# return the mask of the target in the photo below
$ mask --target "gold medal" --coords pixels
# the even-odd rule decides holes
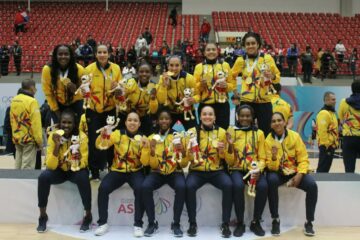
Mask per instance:
[[[64,130],[60,129],[58,130],[56,130],[55,133],[61,136],[65,135],[64,134]]]
[[[62,78],[61,81],[66,87],[68,84],[69,83],[72,81],[68,78]]]
[[[248,85],[251,84],[253,82],[252,77],[248,76],[245,81],[247,85],[248,83]]]
[[[218,141],[217,140],[213,140],[212,142],[212,146],[215,148],[218,148]]]
[[[158,142],[162,141],[161,140],[161,138],[159,134],[155,134],[153,137],[154,140]]]
[[[166,73],[169,77],[174,76],[174,73],[170,71],[166,72]]]
[[[141,135],[135,135],[134,139],[135,141],[140,142],[142,137]]]

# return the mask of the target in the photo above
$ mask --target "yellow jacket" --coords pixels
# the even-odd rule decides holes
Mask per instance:
[[[174,162],[172,161],[173,153],[173,143],[172,145],[173,138],[173,134],[169,133],[163,141],[164,142],[158,142],[156,146],[155,152],[155,156],[151,156],[149,148],[143,148],[141,156],[141,163],[145,166],[150,166],[153,172],[157,172],[164,175],[168,175],[174,172],[183,172],[182,168],[186,167],[188,164],[188,159],[186,156],[182,156],[182,159],[180,163]],[[148,137],[149,141],[153,140],[154,133]],[[185,141],[183,137],[182,142],[185,150]],[[175,161],[177,160],[175,157]]]
[[[183,112],[179,106],[175,104],[175,102],[179,102],[183,99],[184,95],[184,90],[185,88],[189,88],[193,89],[193,97],[197,103],[198,101],[198,96],[194,95],[196,94],[196,87],[194,78],[191,74],[184,72],[186,71],[181,71],[179,74],[179,79],[176,79],[170,78],[170,84],[169,88],[164,87],[163,85],[163,81],[164,81],[162,76],[160,76],[159,82],[157,85],[157,99],[159,103],[160,104],[164,105],[166,102],[166,98],[168,102],[168,106],[170,110],[176,113],[181,113]]]
[[[80,119],[79,128],[79,132],[81,132],[86,135],[88,136],[88,128],[86,119],[86,115],[84,114],[82,114]]]
[[[200,134],[198,139],[200,139],[199,147],[201,154],[202,160],[197,164],[193,163],[194,157],[191,150],[188,150],[188,157],[191,162],[189,169],[193,171],[213,171],[222,170],[223,166],[222,162],[225,157],[225,148],[223,153],[220,153],[212,144],[214,140],[221,142],[226,143],[226,132],[223,128],[217,127],[215,129],[210,131],[200,130]],[[193,128],[188,131],[196,131],[197,133],[198,128]],[[188,144],[189,140],[187,138],[186,143]]]
[[[274,139],[273,133],[270,133],[267,137],[265,141],[266,165],[269,171],[282,171],[282,173],[286,175],[283,171],[290,170],[296,172],[305,174],[308,172],[309,166],[308,154],[305,145],[300,136],[297,132],[290,130],[286,130],[285,137],[282,143]],[[272,159],[272,146],[276,146],[278,150],[277,154],[277,158],[274,162]]]
[[[140,88],[137,82],[134,78],[129,78],[126,82],[125,86],[126,98],[128,101],[128,106],[127,110],[129,111],[132,110],[136,110],[140,117],[147,115],[149,110],[151,114],[156,114],[156,113],[158,109],[158,103],[157,99],[151,101],[150,94],[151,89],[156,88],[155,84],[151,83],[151,82],[148,84],[146,88]]]
[[[71,138],[66,141],[60,145],[59,154],[57,157],[53,155],[53,152],[56,146],[52,138],[53,133],[50,133],[47,144],[46,167],[51,170],[55,170],[59,168],[64,171],[69,171],[71,166],[69,162],[67,162],[64,156],[64,153],[68,150],[71,145]],[[85,134],[81,133],[79,134],[80,144],[80,163],[79,167],[82,169],[86,168],[88,165],[88,138]]]
[[[80,90],[77,95],[74,95],[72,99],[69,99],[69,97],[67,94],[66,87],[61,81],[59,76],[57,80],[56,88],[52,85],[51,78],[51,67],[47,65],[43,66],[41,82],[42,80],[42,88],[46,98],[50,107],[51,111],[56,111],[59,109],[58,104],[59,103],[63,105],[69,105],[77,101],[82,99],[82,96]],[[81,77],[84,73],[84,69],[81,65],[77,64],[78,74],[78,82],[75,84],[78,88],[81,84]]]
[[[277,68],[273,58],[268,54],[258,56],[258,61],[253,71],[253,74],[247,70],[246,63],[245,59],[242,56],[238,57],[232,69],[233,78],[236,78],[240,73],[242,78],[241,89],[241,101],[247,102],[264,103],[271,102],[271,94],[268,94],[270,85],[264,84],[262,87],[260,80],[260,76],[261,74],[259,68],[261,64],[266,63],[269,67],[271,72],[276,76],[275,80],[272,80],[272,83],[280,83],[280,72]],[[249,84],[246,83],[246,79],[249,77],[252,77],[253,83]],[[249,59],[249,64],[251,67],[254,62],[254,59]]]
[[[246,130],[246,131],[236,128],[230,127],[227,132],[230,134],[234,142],[233,153],[231,154],[228,153],[228,146],[226,147],[225,154],[225,159],[228,164],[230,170],[238,170],[246,172],[252,170],[251,165],[251,161],[258,161],[258,166],[262,172],[265,167],[265,161],[266,157],[265,152],[265,138],[264,134],[260,129],[256,130]]]
[[[107,148],[109,148],[114,145],[114,156],[113,163],[110,170],[124,173],[133,172],[139,171],[142,167],[140,160],[142,153],[147,154],[146,151],[142,151],[140,145],[141,143],[136,142],[134,139],[130,138],[124,133],[117,130],[110,135],[110,139],[108,141],[104,141],[101,135],[98,136],[95,145],[98,149],[100,145],[105,143]]]
[[[360,136],[360,109],[356,109],[348,104],[346,101],[346,99],[342,99],[340,103],[338,113],[340,121],[342,124],[342,135],[345,136]]]
[[[24,92],[22,92],[13,98],[11,102],[10,109],[10,122],[12,130],[12,140],[14,144],[19,145],[35,144],[40,147],[42,144],[42,133],[41,116],[37,100],[33,97]]]
[[[317,136],[318,145],[324,145],[326,148],[331,147],[336,148],[338,145],[338,122],[337,117],[335,112],[333,112],[326,110],[321,110],[318,114],[316,118],[316,122]]]
[[[285,119],[286,123],[287,122],[289,118],[293,117],[293,113],[291,105],[281,98],[280,97],[279,95],[275,94],[273,96],[272,94],[271,100],[273,111],[273,113],[278,112],[282,113],[284,115]]]
[[[226,77],[227,87],[226,92],[230,92],[236,89],[236,79],[234,79],[231,69],[228,63],[224,62],[223,63],[207,64],[201,63],[196,65],[194,72],[195,84],[196,84],[194,97],[197,102],[202,102],[208,104],[213,104],[218,102],[219,98],[218,94],[214,91],[204,90],[201,89],[201,80],[206,78],[208,89],[212,90],[211,89],[215,82],[217,78],[217,73],[220,71],[224,72]]]
[[[92,82],[90,86],[91,94],[90,109],[99,113],[106,112],[111,110],[115,108],[114,94],[107,92],[111,90],[111,83],[114,81],[119,82],[122,78],[120,67],[116,64],[109,62],[108,66],[105,70],[106,76],[106,80],[103,74],[99,67],[97,61],[87,66],[85,70],[86,74],[93,74]]]

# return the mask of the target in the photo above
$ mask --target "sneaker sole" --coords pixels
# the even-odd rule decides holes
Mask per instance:
[[[187,236],[192,237],[196,237],[198,235],[196,234],[187,234]]]
[[[271,235],[276,237],[280,236],[280,232],[279,234],[275,234],[271,233]]]
[[[105,235],[108,231],[107,231],[103,233],[94,233],[95,236],[101,236]]]
[[[41,231],[37,230],[38,233],[45,233],[49,230],[47,229],[43,230],[45,231]]]
[[[80,233],[85,233],[91,230],[91,227],[88,228],[90,229],[84,230],[80,229],[80,231],[79,229]]]
[[[151,237],[158,232],[158,227],[152,234],[148,234],[144,233],[144,236],[147,237]]]
[[[304,229],[304,235],[308,236],[312,236],[310,237],[315,236],[315,233],[307,233]]]

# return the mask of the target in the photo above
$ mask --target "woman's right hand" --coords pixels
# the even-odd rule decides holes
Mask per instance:
[[[60,146],[61,142],[61,135],[60,135],[56,133],[55,132],[52,136],[52,140],[53,140],[56,146]]]
[[[234,143],[230,133],[226,133],[226,137],[227,141],[230,145]]]
[[[278,148],[276,146],[272,146],[271,152],[272,154],[272,159],[275,160],[276,160],[278,151]]]
[[[163,80],[163,87],[166,87],[166,89],[169,85],[169,77],[167,73],[168,72],[164,72],[162,76]]]
[[[207,80],[206,79],[202,79],[200,83],[200,87],[202,90],[203,91],[207,91],[208,87],[207,84]]]
[[[151,156],[155,156],[155,152],[156,144],[157,143],[156,140],[152,139],[150,142],[150,152]]]

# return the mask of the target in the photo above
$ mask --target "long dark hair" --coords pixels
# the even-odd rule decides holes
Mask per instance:
[[[51,80],[53,88],[56,89],[59,71],[60,69],[60,64],[58,63],[57,56],[58,51],[60,47],[64,47],[68,48],[70,55],[70,60],[68,66],[68,77],[71,81],[73,83],[78,87],[79,87],[80,83],[78,76],[78,69],[77,67],[74,53],[69,45],[61,44],[55,47],[52,54],[52,60],[50,65],[51,69]]]
[[[246,33],[242,39],[242,43],[241,44],[244,48],[246,40],[246,39],[250,37],[253,37],[259,45],[259,49],[261,48],[262,44],[261,38],[260,34],[253,32],[249,32],[247,33]]]

